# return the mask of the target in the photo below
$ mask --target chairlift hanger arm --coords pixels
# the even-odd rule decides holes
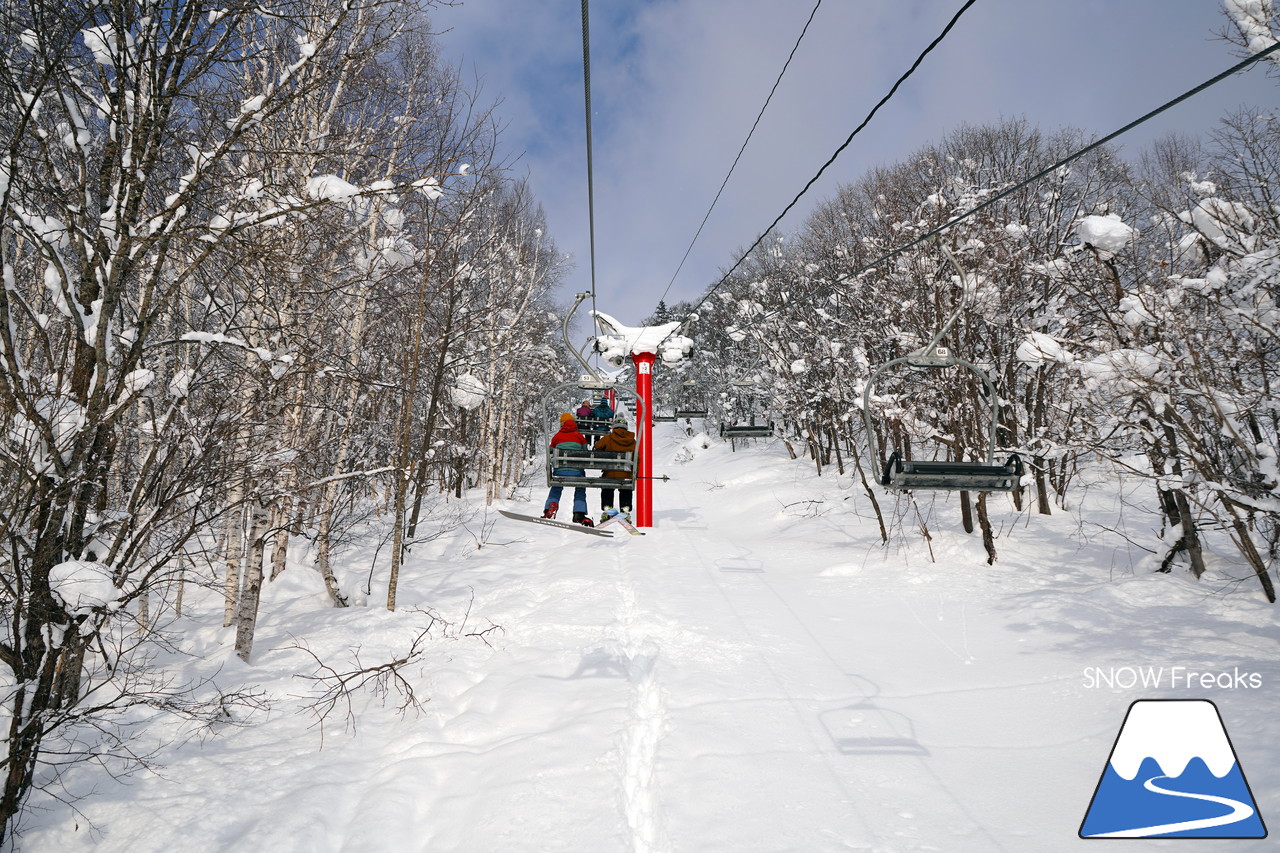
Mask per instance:
[[[950,366],[946,362],[949,356],[945,349],[942,353],[937,352],[940,343],[968,306],[971,294],[968,277],[948,247],[938,236],[932,239],[937,245],[957,272],[959,276],[962,293],[960,302],[939,330],[926,345],[908,356],[921,362],[920,366]],[[938,363],[933,363],[933,359],[939,359]]]
[[[862,398],[863,418],[867,430],[868,452],[874,468],[880,457],[875,434],[875,424],[871,408],[872,392],[884,374],[895,366],[904,364],[917,368],[937,368],[960,367],[978,376],[990,399],[988,432],[985,465],[993,466],[997,448],[997,432],[1001,408],[998,390],[990,376],[971,362],[958,358],[941,345],[940,341],[967,307],[971,296],[968,278],[953,254],[941,241],[937,240],[939,247],[960,276],[962,295],[960,303],[938,332],[925,346],[907,355],[886,362],[871,372],[864,386]]]
[[[562,323],[562,335],[565,345],[583,367],[587,374],[599,381],[603,382],[600,376],[589,364],[577,348],[571,344],[569,334],[569,326],[574,315],[582,303],[594,295],[590,292],[581,292],[575,295],[575,301]]]

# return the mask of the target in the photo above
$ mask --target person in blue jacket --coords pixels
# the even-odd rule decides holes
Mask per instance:
[[[610,406],[607,398],[602,396],[601,400],[592,410],[592,417],[607,423],[614,417],[614,411]]]
[[[592,409],[590,417],[601,424],[609,425],[614,415],[614,411],[610,406],[607,398],[602,395],[598,404]],[[595,443],[600,439],[594,436],[589,439],[589,447],[594,448]]]

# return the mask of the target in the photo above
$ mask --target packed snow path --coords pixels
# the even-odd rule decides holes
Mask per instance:
[[[1205,585],[1148,573],[1124,539],[1095,525],[1090,514],[1116,529],[1120,510],[1110,505],[1030,519],[992,501],[1001,560],[986,567],[979,537],[961,533],[953,505],[933,508],[931,549],[921,540],[910,504],[881,497],[894,519],[894,543],[883,547],[862,490],[767,441],[735,453],[715,441],[702,448],[673,426],[660,431],[656,470],[675,479],[655,486],[655,525],[646,536],[600,538],[489,517],[417,551],[402,573],[399,613],[382,611],[376,582],[366,606],[339,612],[325,606],[315,574],[296,564],[269,587],[254,666],[239,666],[218,628],[200,628],[192,674],[224,666],[219,682],[256,683],[277,699],[271,714],[161,755],[167,774],[121,786],[96,778],[98,793],[79,808],[37,818],[20,850],[153,851],[589,851],[593,853],[796,851],[1065,851],[1079,846],[1077,832],[1128,704],[1136,698],[1197,696],[1218,702],[1264,817],[1280,791],[1276,609],[1247,594],[1221,596]],[[413,609],[430,607],[456,624],[415,674],[424,713],[396,715],[397,695],[356,696],[354,733],[332,716],[321,734],[307,713],[299,641],[336,664],[357,644],[368,663],[391,656],[423,620]],[[1176,666],[1204,672],[1259,672],[1261,689],[1192,691],[1169,684],[1125,689],[1090,685],[1085,667]],[[355,588],[368,573],[373,548],[350,555],[345,583]],[[525,513],[541,504],[542,490],[506,506]],[[465,635],[491,625],[490,644]]]

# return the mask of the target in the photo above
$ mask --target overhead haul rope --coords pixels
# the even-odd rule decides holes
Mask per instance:
[[[876,267],[921,244],[934,238],[999,201],[1069,164],[1197,94],[1280,50],[1280,42],[1277,43],[1246,58],[1240,62],[1107,135],[1063,158],[1018,183],[999,192],[934,229],[890,251],[871,262],[867,263],[822,284],[832,285],[839,284]],[[746,329],[782,313],[780,309],[768,313],[737,328]],[[724,283],[724,278],[716,286]]]
[[[711,215],[767,108],[783,77],[796,54],[823,0],[817,0],[802,30],[775,81],[715,196],[682,257],[670,281],[660,298],[659,303],[664,301],[685,263]]]
[[[596,264],[594,218],[593,169],[592,162],[592,125],[590,67],[589,19],[588,4],[590,0],[581,0],[581,11],[585,121],[588,209],[590,280],[593,317],[596,310]]]
[[[894,96],[901,85],[916,71],[928,54],[934,50],[950,32],[960,18],[977,0],[966,0],[962,7],[956,12],[940,33],[919,55],[905,73],[898,78],[884,97],[874,106],[863,120],[850,134],[783,210],[721,278],[709,288],[691,310],[680,328],[687,324],[697,312],[751,254],[819,179],[860,132],[865,128],[880,109]]]

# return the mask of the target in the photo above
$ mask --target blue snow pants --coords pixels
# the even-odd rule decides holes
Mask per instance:
[[[587,513],[586,489],[583,487],[575,487],[573,495],[573,512]],[[557,485],[551,487],[546,501],[544,505],[544,511],[549,508],[552,503],[559,503],[563,490],[562,486]]]

